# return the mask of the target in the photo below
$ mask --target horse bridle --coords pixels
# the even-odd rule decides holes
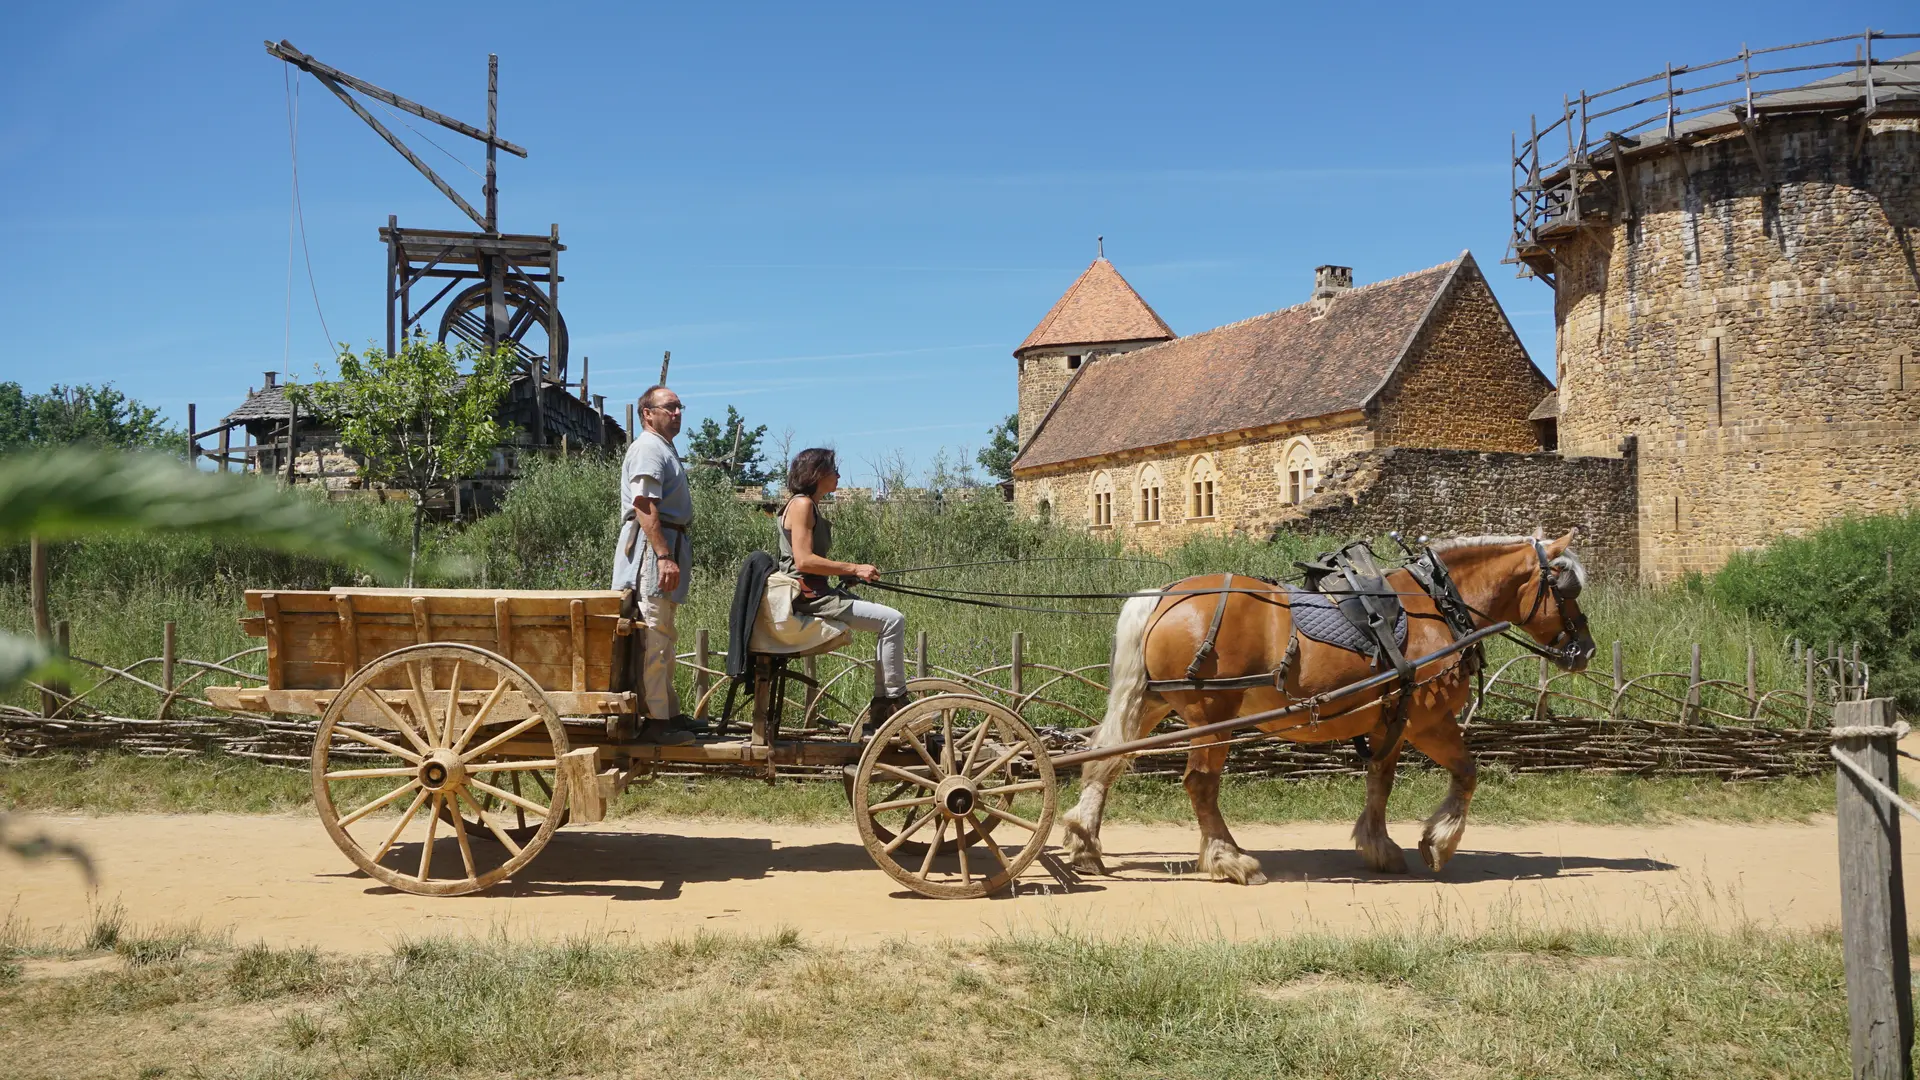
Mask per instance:
[[[1542,647],[1509,634],[1532,651],[1549,658],[1570,662],[1580,659],[1580,640],[1587,630],[1588,620],[1583,612],[1568,618],[1567,609],[1569,601],[1557,581],[1558,576],[1546,552],[1545,543],[1536,538],[1531,541],[1539,566],[1538,583],[1532,603],[1520,625],[1530,624],[1537,615],[1547,599],[1551,597],[1561,621],[1561,630],[1549,644]]]

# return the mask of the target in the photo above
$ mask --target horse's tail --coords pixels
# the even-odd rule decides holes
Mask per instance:
[[[1141,709],[1146,690],[1145,640],[1151,619],[1162,598],[1158,592],[1132,597],[1125,602],[1118,618],[1110,667],[1110,688],[1104,718],[1091,743],[1095,747],[1119,745],[1135,737],[1132,727]]]

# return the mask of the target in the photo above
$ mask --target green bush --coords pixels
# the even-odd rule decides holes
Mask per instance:
[[[1920,508],[1898,514],[1848,518],[1801,537],[1782,538],[1760,550],[1737,554],[1717,573],[1690,586],[1777,624],[1788,634],[1821,648],[1830,642],[1859,643],[1872,672],[1871,692],[1895,697],[1906,711],[1920,708]]]

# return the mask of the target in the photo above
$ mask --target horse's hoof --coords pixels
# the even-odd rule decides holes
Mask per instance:
[[[1366,865],[1375,872],[1389,874],[1406,874],[1408,870],[1403,849],[1389,841],[1383,848],[1372,850],[1362,848],[1360,852]]]
[[[1083,855],[1069,859],[1067,866],[1084,874],[1104,876],[1108,873],[1101,858],[1097,855]]]

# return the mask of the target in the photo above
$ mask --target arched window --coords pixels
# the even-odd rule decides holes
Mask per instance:
[[[1139,495],[1137,520],[1142,523],[1158,523],[1161,519],[1161,505],[1163,482],[1160,472],[1155,465],[1147,465],[1141,471],[1139,481]]]
[[[1093,527],[1104,527],[1111,526],[1113,522],[1113,501],[1114,485],[1110,474],[1104,471],[1095,474],[1090,484],[1089,524]]]
[[[1213,463],[1209,456],[1202,455],[1193,460],[1189,468],[1188,518],[1212,519],[1216,513],[1216,475]]]
[[[1319,464],[1310,440],[1303,437],[1291,441],[1282,452],[1281,479],[1288,504],[1300,504],[1313,495],[1319,472]]]

